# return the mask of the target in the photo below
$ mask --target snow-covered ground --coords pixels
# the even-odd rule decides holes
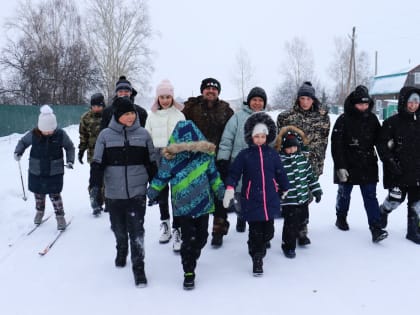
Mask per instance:
[[[0,313],[5,315],[48,314],[81,314],[242,314],[414,314],[418,308],[420,278],[416,272],[420,259],[420,247],[405,239],[406,225],[406,205],[391,214],[388,228],[389,238],[378,244],[372,244],[359,188],[354,189],[349,217],[350,231],[343,232],[334,227],[336,187],[332,182],[332,162],[329,148],[323,176],[320,180],[324,193],[322,202],[310,206],[310,237],[313,243],[306,248],[297,248],[297,258],[291,260],[284,257],[280,249],[282,220],[276,221],[276,233],[264,262],[264,277],[256,278],[251,275],[251,260],[247,253],[247,233],[237,233],[234,228],[236,220],[234,213],[229,215],[232,227],[221,249],[213,249],[207,244],[198,263],[196,289],[192,291],[183,291],[182,286],[183,275],[179,255],[174,254],[170,244],[159,245],[159,210],[157,205],[147,209],[145,224],[146,234],[146,273],[149,284],[144,290],[135,288],[130,264],[121,270],[114,267],[115,244],[107,213],[98,218],[92,217],[88,198],[87,187],[89,168],[87,164],[81,165],[76,161],[75,170],[66,170],[62,194],[67,218],[73,217],[72,224],[46,256],[37,255],[57,231],[55,219],[49,220],[29,237],[20,237],[31,225],[35,211],[33,194],[27,192],[29,200],[23,201],[18,165],[13,158],[13,150],[21,134],[0,138],[1,173],[0,194]],[[77,147],[78,144],[78,126],[69,126],[66,130]],[[25,184],[29,149],[21,160]],[[387,193],[378,184],[378,197],[381,202]],[[47,213],[53,210],[47,199]]]

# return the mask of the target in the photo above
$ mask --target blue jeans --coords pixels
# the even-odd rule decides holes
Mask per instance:
[[[368,222],[370,226],[376,224],[380,221],[380,210],[378,202],[376,195],[376,182],[371,184],[359,185],[362,194],[364,205],[368,218]],[[342,215],[346,216],[348,212],[350,204],[351,197],[351,193],[353,188],[353,184],[339,184],[338,189],[336,203],[336,211],[337,215]]]

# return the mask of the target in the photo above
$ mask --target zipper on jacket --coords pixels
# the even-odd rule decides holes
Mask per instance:
[[[127,138],[127,133],[125,125],[123,128],[124,140],[124,148],[123,148],[125,160],[125,171],[124,169],[125,175],[125,182],[127,197],[127,199],[130,199],[129,191],[128,186],[128,171],[127,158],[127,154],[129,143],[128,139]]]
[[[264,170],[264,166],[262,150],[262,146],[258,146],[260,158],[261,173],[262,179],[262,185],[263,201],[263,205],[266,222],[267,221],[269,220],[268,215],[267,205],[266,198],[265,176]]]

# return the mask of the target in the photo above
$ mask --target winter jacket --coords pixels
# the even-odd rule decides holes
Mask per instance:
[[[79,151],[87,151],[87,159],[89,163],[92,161],[96,140],[101,130],[100,126],[102,119],[102,112],[98,113],[95,113],[91,111],[88,111],[81,116],[79,127],[79,137],[80,141],[79,146]]]
[[[130,199],[139,195],[145,195],[149,176],[148,170],[152,169],[155,164],[154,148],[152,140],[148,132],[140,126],[138,117],[132,126],[128,127],[117,122],[113,116],[108,128],[101,131],[97,140],[94,153],[93,161],[91,165],[91,173],[90,186],[101,186],[103,176],[105,187],[105,197],[111,199]]]
[[[217,152],[221,137],[226,124],[233,114],[233,112],[228,103],[222,100],[218,100],[214,103],[210,104],[201,96],[189,98],[184,104],[186,104],[182,112],[187,120],[192,120],[206,138],[209,141],[216,145],[216,152]]]
[[[257,123],[265,123],[270,131],[267,137],[267,143],[271,143],[276,138],[276,127],[274,122],[265,112],[259,112],[250,116],[246,122],[244,128],[246,141],[249,147],[240,152],[232,164],[229,170],[229,174],[225,182],[226,186],[231,186],[236,187],[242,176],[241,203],[241,214],[244,219],[248,221],[267,221],[275,218],[280,215],[280,199],[279,194],[289,189],[289,183],[280,158],[277,152],[266,144],[259,146],[253,144],[252,137],[252,130]]]
[[[305,111],[299,106],[298,99],[292,109],[280,113],[277,118],[277,126],[279,130],[283,127],[288,125],[292,125],[297,127],[305,133],[309,140],[307,147],[308,149],[307,157],[311,164],[314,174],[318,177],[323,173],[323,169],[325,157],[325,154],[328,142],[328,137],[330,126],[330,121],[327,110],[321,106],[320,102],[315,97],[312,109]]]
[[[167,146],[169,138],[174,128],[178,121],[185,120],[185,116],[175,107],[173,106],[169,108],[153,111],[150,113],[146,121],[146,125],[145,127],[151,136],[154,144],[155,148],[162,148]]]
[[[114,110],[113,106],[108,106],[103,110],[101,124],[101,130],[105,129],[109,124],[110,123],[113,116]],[[134,104],[139,121],[141,127],[145,127],[146,122],[148,115],[147,111],[145,109],[138,105]]]
[[[28,172],[29,174],[28,182],[29,190],[34,193],[42,194],[61,193],[63,186],[64,165],[63,150],[65,150],[67,163],[74,163],[75,155],[75,149],[73,143],[64,130],[60,129],[56,129],[52,135],[48,136],[44,136],[38,129],[34,129],[26,134],[24,137],[19,140],[14,152],[18,155],[22,155],[28,146],[32,146],[30,151]]]
[[[400,92],[398,103],[398,113],[384,121],[381,130],[378,145],[378,152],[380,157],[383,162],[384,170],[384,188],[416,186],[420,186],[420,108],[414,113],[407,112],[407,101],[410,95],[414,93],[420,94],[420,89],[412,87],[403,87]],[[390,159],[394,159],[401,169],[403,174],[398,176],[390,172],[388,164]]]
[[[355,104],[351,101],[352,93],[345,99],[344,109],[344,113],[338,117],[333,128],[331,136],[331,150],[334,163],[334,183],[339,184],[340,182],[336,172],[340,169],[347,169],[349,176],[346,183],[356,185],[368,184],[378,182],[378,160],[375,149],[378,139],[380,131],[380,124],[376,115],[371,112],[373,108],[373,101],[371,100],[367,111],[362,113],[355,108]]]
[[[222,200],[224,192],[224,186],[216,169],[215,164],[215,145],[207,141],[202,133],[192,121],[178,121],[170,138],[168,146],[162,150],[163,157],[157,174],[153,179],[149,188],[148,193],[149,199],[156,200],[160,191],[169,183],[171,188],[171,196],[173,212],[173,216],[189,216],[195,218],[210,213],[214,212],[215,208],[213,197],[216,195],[218,199]]]

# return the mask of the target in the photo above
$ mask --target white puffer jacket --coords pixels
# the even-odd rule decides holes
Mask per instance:
[[[148,116],[145,127],[150,134],[152,138],[154,146],[158,148],[166,147],[168,143],[169,138],[171,135],[174,128],[178,121],[186,120],[183,113],[173,106],[167,109],[158,110],[154,112],[152,111]]]

